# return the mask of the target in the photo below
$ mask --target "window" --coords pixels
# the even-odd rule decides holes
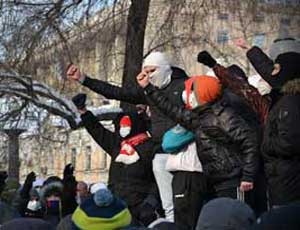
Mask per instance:
[[[223,31],[218,31],[217,38],[217,43],[222,44],[226,44],[229,40],[229,35],[227,30],[221,30]]]
[[[254,22],[260,23],[264,22],[265,18],[263,14],[262,13],[258,13],[254,16],[253,20],[254,18]]]
[[[106,161],[107,163],[107,158],[106,153],[102,152],[101,155],[100,162],[100,166],[98,167],[102,170],[106,169],[107,166]]]
[[[71,151],[71,162],[74,168],[75,168],[76,164],[76,152],[77,154],[76,148],[72,148]]]
[[[254,36],[252,45],[255,46],[257,46],[261,48],[263,47],[265,40],[265,34],[263,33],[259,33]]]
[[[227,13],[219,13],[218,15],[218,19],[221,20],[228,20],[229,16]]]
[[[86,146],[85,161],[85,167],[86,171],[90,171],[91,169],[91,153],[92,151],[91,146]]]

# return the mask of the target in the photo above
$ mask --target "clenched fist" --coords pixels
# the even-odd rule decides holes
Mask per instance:
[[[137,78],[137,81],[139,85],[143,88],[145,88],[149,83],[149,74],[145,71],[143,71],[139,74],[138,74],[136,78]]]
[[[254,187],[252,182],[248,182],[242,181],[240,185],[240,190],[244,192],[246,192],[252,190],[253,188]]]
[[[71,65],[70,65],[67,71],[67,75],[68,79],[74,80],[75,81],[79,81],[82,76],[82,75],[79,68],[73,64]]]

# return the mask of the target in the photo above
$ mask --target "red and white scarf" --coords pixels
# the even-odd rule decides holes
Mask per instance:
[[[121,142],[121,147],[119,155],[116,157],[115,161],[118,162],[122,163],[127,164],[127,165],[132,164],[138,161],[140,157],[139,156],[134,147],[144,142],[150,138],[149,134],[146,132],[144,133],[142,133],[130,138],[126,139]]]

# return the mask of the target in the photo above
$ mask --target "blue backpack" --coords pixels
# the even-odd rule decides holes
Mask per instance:
[[[162,148],[164,152],[170,153],[175,152],[177,153],[178,152],[185,147],[194,140],[195,137],[193,132],[187,130],[181,126],[177,124],[177,125],[166,132],[163,137],[162,144]]]

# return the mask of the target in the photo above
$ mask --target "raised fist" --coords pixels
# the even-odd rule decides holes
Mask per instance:
[[[139,74],[138,74],[136,78],[139,85],[143,88],[145,88],[149,83],[149,74],[148,74],[144,71],[143,71]]]
[[[82,76],[82,75],[79,68],[73,64],[71,64],[68,69],[67,71],[67,75],[68,79],[74,80],[75,81],[79,81]]]
[[[32,172],[28,174],[25,180],[24,184],[30,184],[31,185],[36,179],[36,174],[33,172]]]
[[[215,59],[206,51],[202,51],[200,52],[199,53],[197,59],[198,62],[203,64],[211,68],[213,68],[216,64],[217,63]]]

